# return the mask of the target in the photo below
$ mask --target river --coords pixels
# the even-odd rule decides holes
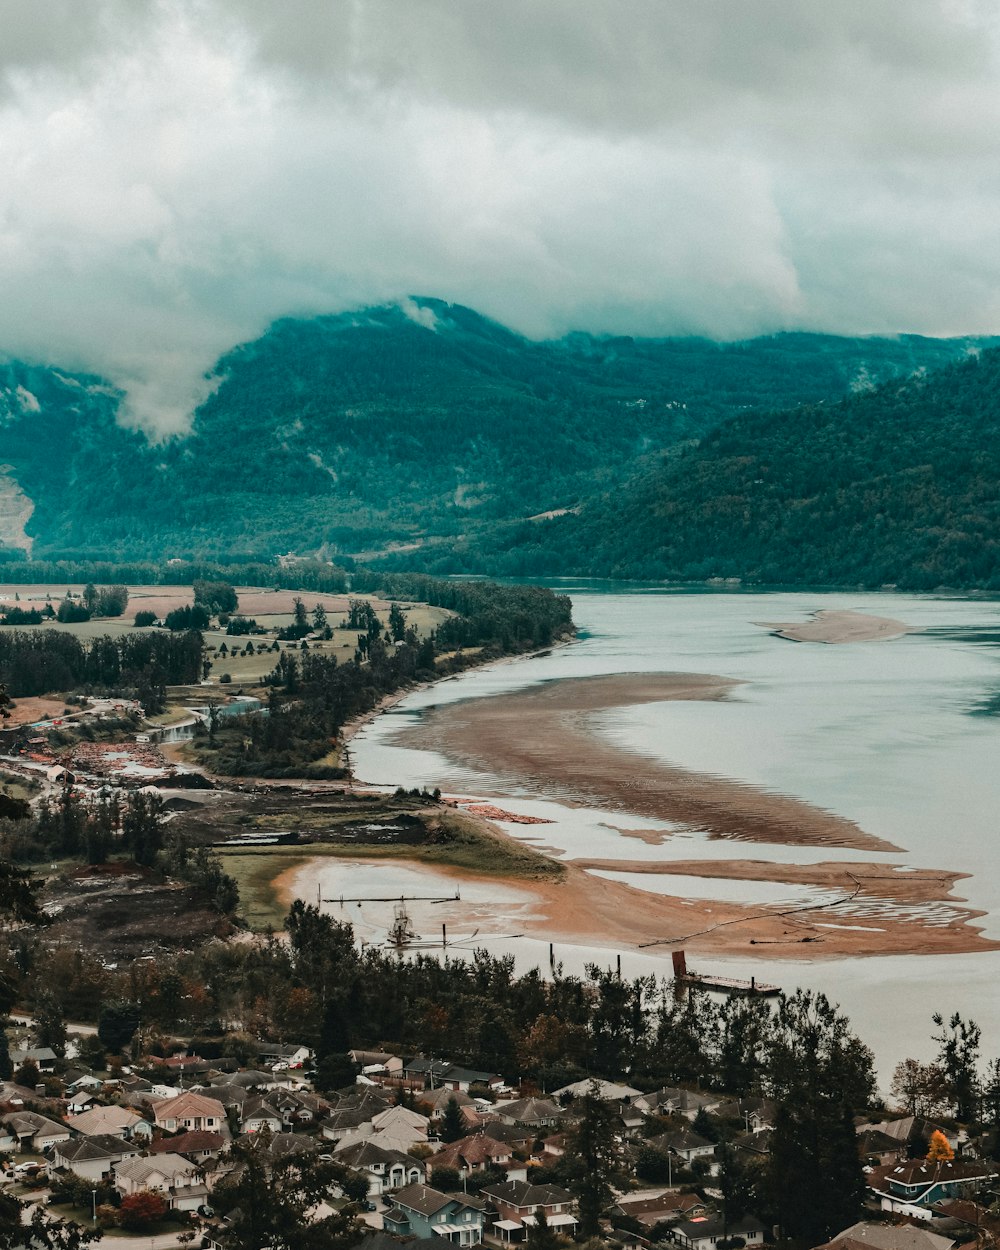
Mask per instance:
[[[631,672],[711,673],[741,682],[726,701],[653,703],[601,712],[597,730],[622,747],[698,772],[713,773],[788,794],[845,816],[906,852],[884,855],[885,860],[971,873],[957,891],[986,914],[980,922],[987,936],[1000,939],[1000,606],[994,602],[891,594],[703,593],[567,584],[580,634],[576,641],[549,654],[485,668],[413,694],[357,735],[351,750],[358,780],[374,784],[437,787],[451,794],[488,793],[508,811],[552,819],[545,826],[506,825],[508,832],[571,859],[729,858],[745,852],[691,830],[675,831],[667,846],[647,844],[634,831],[663,829],[663,823],[623,812],[568,805],[574,795],[537,795],[509,778],[483,775],[430,752],[403,747],[393,740],[428,709],[563,678]],[[883,1073],[900,1058],[930,1056],[931,1013],[959,1011],[980,1022],[989,1054],[1000,1052],[1000,998],[991,992],[1000,968],[1000,953],[970,955],[902,956],[788,962],[753,959],[754,974],[785,986],[808,985],[839,1001],[877,1053]],[[758,623],[803,619],[817,609],[848,609],[897,619],[919,631],[890,641],[833,645],[787,642]],[[614,874],[641,888],[763,903],[797,898],[790,886]],[[563,947],[556,953],[568,969],[621,956],[625,971],[667,973],[668,954]],[[753,858],[796,863],[858,859],[858,851],[754,844]],[[483,946],[514,951],[520,966],[548,962],[547,946],[538,940],[484,938]],[[712,959],[713,970],[746,976],[750,961]]]

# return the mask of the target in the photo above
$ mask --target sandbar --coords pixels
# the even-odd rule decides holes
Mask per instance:
[[[782,623],[757,622],[776,636],[790,641],[835,644],[893,640],[915,631],[904,623],[890,618],[879,617],[851,610],[831,610],[823,609],[813,613],[807,621]]]
[[[420,722],[401,731],[395,739],[399,744],[439,752],[452,761],[495,776],[505,776],[547,798],[571,805],[597,806],[647,816],[707,832],[712,837],[753,842],[850,848],[865,851],[893,851],[899,848],[863,830],[852,820],[797,799],[725,777],[689,771],[623,748],[599,736],[589,721],[592,715],[617,707],[674,700],[724,700],[738,683],[723,677],[696,674],[630,673],[552,681],[507,694],[472,699],[425,711]]]
[[[559,881],[521,880],[513,881],[519,900],[497,879],[435,864],[435,875],[496,890],[496,903],[447,903],[448,927],[473,926],[482,937],[517,933],[555,943],[664,952],[679,948],[725,957],[738,955],[790,959],[907,954],[966,953],[998,949],[999,944],[985,939],[972,921],[981,914],[962,907],[949,893],[957,874],[929,873],[911,883],[909,874],[877,864],[824,864],[808,867],[761,864],[759,879],[787,880],[791,883],[844,886],[843,896],[817,906],[754,905],[661,895],[594,875],[579,863],[567,863]],[[315,899],[317,872],[330,861],[316,859],[297,863],[275,879],[274,886],[286,907],[296,898]],[[729,865],[696,861],[676,864],[665,870],[752,879],[754,860]],[[656,871],[656,866],[607,861],[616,870]],[[893,888],[908,892],[905,901],[892,899]],[[939,908],[942,895],[949,896],[946,915]]]

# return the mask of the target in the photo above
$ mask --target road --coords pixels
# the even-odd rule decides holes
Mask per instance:
[[[65,1025],[67,1032],[83,1035],[96,1035],[98,1029],[92,1025],[67,1021]],[[13,1023],[32,1028],[36,1023],[33,1017],[20,1013],[12,1013],[9,1018]]]

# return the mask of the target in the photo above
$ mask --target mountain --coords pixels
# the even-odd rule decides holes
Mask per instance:
[[[487,566],[495,573],[569,573],[619,577],[686,579],[735,578],[763,584],[894,586],[911,589],[966,588],[1000,589],[1000,350],[990,350],[961,364],[829,404],[817,404],[786,412],[747,412],[712,430],[700,443],[661,457],[658,464],[628,486],[592,501],[577,514],[534,526],[513,526],[451,559],[457,568]]]
[[[270,555],[287,551],[366,554],[402,549],[426,561],[455,548],[484,543],[497,526],[575,508],[654,466],[660,453],[699,438],[737,414],[816,403],[963,358],[978,340],[876,339],[790,334],[727,345],[696,339],[628,339],[575,334],[556,341],[533,342],[466,308],[427,298],[341,315],[277,322],[260,340],[235,348],[217,363],[215,392],[194,415],[191,434],[155,446],[115,423],[121,396],[100,379],[15,363],[0,367],[0,537],[9,549],[30,546],[36,556]]]

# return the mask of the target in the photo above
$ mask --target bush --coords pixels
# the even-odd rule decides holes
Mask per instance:
[[[220,684],[231,684],[232,678],[229,673],[223,673],[220,678]]]
[[[136,612],[134,620],[135,626],[142,627],[146,627],[154,625],[157,620],[156,614],[148,610],[141,610]]]
[[[209,612],[200,603],[196,603],[172,610],[164,619],[164,623],[170,631],[192,630],[202,630],[208,627],[210,620]]]
[[[150,1225],[162,1220],[168,1209],[166,1200],[159,1194],[150,1190],[141,1190],[125,1197],[122,1201],[120,1209],[121,1226],[128,1231],[142,1231]]]

